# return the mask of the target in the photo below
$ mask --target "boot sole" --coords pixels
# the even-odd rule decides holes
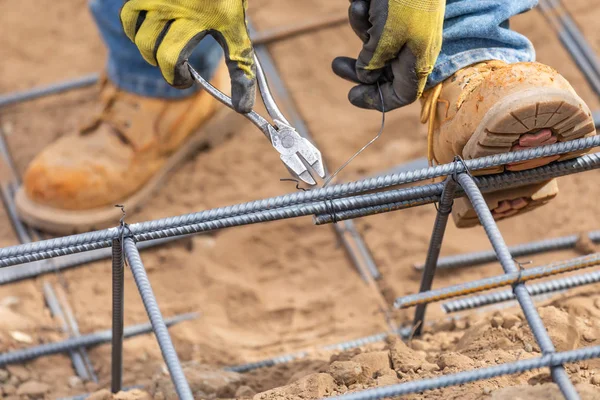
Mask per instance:
[[[465,147],[462,156],[466,159],[470,159],[510,152],[513,146],[518,143],[522,135],[544,129],[551,129],[559,143],[595,135],[596,131],[591,113],[581,98],[567,90],[550,88],[530,89],[505,98],[490,109]],[[558,194],[558,188],[556,180],[540,184],[529,185],[519,188],[485,194],[486,201],[491,210],[496,208],[500,202],[524,197],[531,202],[528,206],[499,219],[520,215],[546,204]],[[584,150],[553,157],[477,171],[476,175],[494,174],[506,171],[520,171],[536,168],[554,162],[575,158],[591,151]],[[478,225],[479,221],[468,199],[462,198],[455,201],[454,221],[458,227],[464,228]]]
[[[31,226],[46,232],[63,235],[85,232],[117,225],[122,215],[121,211],[113,205],[87,210],[65,210],[39,204],[29,199],[23,187],[20,187],[15,196],[15,204],[20,217],[24,222]],[[189,139],[174,153],[169,158],[165,164],[144,186],[132,195],[122,201],[130,215],[138,211],[151,197],[155,190],[165,182],[169,175],[188,159],[192,155],[202,149],[214,147],[229,139],[232,135],[224,135],[217,129],[204,126],[191,135]],[[218,122],[221,118],[229,116],[229,109],[222,108],[211,117],[209,124],[212,125],[213,121]]]

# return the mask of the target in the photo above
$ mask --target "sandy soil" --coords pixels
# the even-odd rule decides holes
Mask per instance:
[[[385,331],[387,326],[377,302],[378,295],[362,282],[329,227],[314,227],[310,218],[226,230],[142,254],[164,316],[193,311],[201,312],[203,317],[170,330],[182,361],[190,362],[189,371],[202,382],[209,373],[227,384],[200,388],[201,396],[246,397],[272,389],[256,399],[312,397],[494,364],[537,355],[536,345],[520,320],[507,328],[502,327],[513,311],[503,314],[501,325],[493,315],[471,315],[461,324],[441,324],[407,347],[395,342],[370,349],[381,353],[353,360],[358,364],[330,365],[329,355],[240,376],[217,373],[217,368],[334,343]],[[9,92],[101,70],[106,54],[83,0],[65,0],[40,6],[40,2],[23,0],[15,4],[0,0],[0,24],[9,35],[1,35],[0,92]],[[354,55],[359,47],[348,27],[339,27],[270,46],[282,75],[319,145],[331,165],[338,166],[378,132],[380,115],[352,108],[345,98],[350,85],[334,77],[328,66],[335,55]],[[281,194],[294,189],[278,180],[284,175],[276,154],[268,149],[262,135],[240,117],[232,114],[223,133],[235,131],[237,136],[220,147],[197,155],[178,171],[139,214],[130,217],[129,222],[159,218]],[[424,258],[436,210],[431,206],[365,219],[358,223],[384,276],[383,283],[389,298],[416,292],[420,277],[411,266]],[[20,170],[48,143],[76,127],[93,113],[97,91],[92,88],[1,110],[0,119]],[[509,244],[597,229],[600,225],[600,214],[596,213],[598,171],[561,179],[562,194],[551,205],[518,219],[499,224]],[[0,304],[0,351],[29,346],[15,340],[11,332],[23,332],[39,343],[60,339],[60,332],[45,306],[41,289],[44,280],[56,281],[50,276],[0,288]],[[48,386],[41,397],[54,398],[107,387],[110,379],[110,346],[101,346],[89,351],[101,384],[76,382],[68,356],[47,357],[0,373],[5,398],[19,398],[13,393],[30,381]],[[343,172],[344,180],[373,173],[425,155],[425,136],[418,122],[418,105],[390,113],[384,137]],[[110,263],[100,262],[62,274],[82,332],[91,332],[110,327]],[[595,288],[591,286],[578,297],[562,299],[541,310],[560,349],[593,344],[599,332]],[[594,110],[600,105],[583,78],[537,12],[515,17],[513,27],[527,34],[536,44],[540,61],[552,65],[565,75]],[[159,398],[170,398],[168,385],[160,372],[163,361],[153,336],[145,336],[125,342],[125,385],[144,384]],[[250,15],[260,30],[346,8],[347,2],[253,0]],[[546,370],[428,393],[414,398],[517,398],[507,387],[548,381]],[[481,229],[458,230],[450,226],[442,253],[450,254],[490,248]],[[586,0],[575,0],[568,3],[592,44],[600,51],[599,9]],[[434,285],[440,287],[501,273],[499,264],[440,274]],[[574,365],[569,371],[592,397],[598,392],[587,384],[600,384],[600,364],[591,362]],[[130,275],[126,281],[126,324],[148,320]],[[554,398],[553,384],[515,389],[526,398]],[[18,243],[4,214],[0,209],[0,246]],[[574,251],[533,257],[534,265],[575,256]],[[398,324],[411,320],[410,311],[395,314]],[[414,361],[408,370],[393,357],[407,357]],[[432,306],[428,315],[442,317],[439,307]],[[386,368],[372,365],[387,358]],[[339,378],[356,370],[356,378]],[[337,359],[349,360],[354,356],[346,354]],[[303,380],[276,390],[304,376]]]

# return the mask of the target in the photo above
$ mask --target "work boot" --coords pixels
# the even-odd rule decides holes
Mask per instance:
[[[199,148],[215,145],[224,138],[215,131],[212,135],[202,129],[216,112],[218,103],[209,93],[202,91],[184,99],[171,100],[143,97],[121,90],[104,77],[101,83],[99,101],[100,110],[91,123],[77,131],[64,136],[43,150],[30,164],[24,176],[24,186],[16,193],[16,206],[23,220],[34,227],[57,234],[67,234],[117,225],[122,212],[114,206],[123,203],[129,210],[136,210],[179,164]],[[213,85],[225,91],[229,89],[227,70],[223,64],[212,80]]]
[[[490,61],[464,68],[435,88],[426,93],[422,121],[430,123],[429,158],[440,164],[451,163],[457,155],[466,160],[582,138],[596,134],[593,118],[589,109],[565,78],[552,68],[539,63],[524,63],[508,64],[498,61]],[[496,220],[500,220],[527,212],[547,203],[558,194],[558,186],[555,179],[544,183],[486,194],[485,199]],[[576,157],[587,151],[571,153],[507,165],[483,171],[477,171],[476,175],[533,169],[549,163]],[[469,227],[477,225],[479,221],[468,199],[462,198],[455,202],[453,216],[457,227]]]

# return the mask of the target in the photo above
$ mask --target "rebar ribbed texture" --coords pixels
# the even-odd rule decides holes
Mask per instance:
[[[600,282],[600,271],[562,278],[527,286],[528,293],[533,296],[551,293]],[[446,313],[450,313],[468,310],[494,304],[510,301],[515,299],[514,292],[506,290],[484,295],[477,296],[473,296],[449,302],[442,305]]]
[[[433,378],[366,390],[327,398],[331,400],[374,400],[394,397],[453,386],[489,379],[500,376],[520,373],[540,368],[558,366],[563,364],[586,360],[600,357],[600,345],[587,348],[558,353],[548,354],[536,358],[521,360],[511,363],[452,374],[444,375]]]
[[[124,261],[121,240],[115,239],[112,245],[112,337],[111,360],[111,393],[118,393],[122,388],[123,356],[123,340],[124,318]]]
[[[513,285],[519,282],[523,282],[578,270],[591,267],[600,264],[600,253],[596,253],[588,256],[580,257],[567,261],[529,269],[499,276],[488,278],[435,290],[420,293],[403,297],[396,300],[395,307],[402,308],[439,301],[484,291],[505,286]]]
[[[336,199],[344,196],[437,177],[464,171],[465,167],[474,170],[558,154],[586,149],[600,145],[600,135],[517,152],[486,157],[465,162],[453,163],[415,171],[374,178],[303,192],[297,192],[272,198],[190,214],[130,225],[130,229],[136,240],[143,241],[209,231],[228,227],[315,214],[327,214],[327,205],[318,201]],[[75,235],[0,249],[0,267],[8,266],[97,249],[111,247],[113,239],[119,238],[120,228],[110,229]],[[558,174],[563,175],[597,168],[600,163],[600,155],[591,154],[574,160],[551,164]],[[542,172],[553,170],[543,167],[535,170],[524,171],[526,176],[534,181],[540,178]],[[489,182],[504,179],[514,174],[508,173],[501,176],[489,177]]]
[[[56,354],[64,353],[82,347],[88,347],[110,342],[113,332],[109,329],[53,343],[44,344],[23,349],[11,351],[0,354],[0,366],[11,364],[22,363],[41,357]],[[152,332],[152,325],[148,323],[126,327],[124,331],[124,337],[128,338]],[[168,318],[165,322],[167,327],[183,321],[196,318],[198,314],[184,314],[179,316]]]
[[[126,258],[133,275],[149,318],[164,359],[179,398],[183,400],[193,400],[193,396],[190,388],[185,376],[166,325],[159,308],[148,278],[145,268],[142,262],[134,240],[130,238],[124,238],[123,246]]]
[[[517,273],[520,272],[513,259],[481,192],[472,177],[465,173],[460,173],[457,177],[459,183],[467,195],[491,243],[506,274]],[[523,283],[516,283],[513,288],[514,293],[520,305],[534,336],[544,355],[555,353],[555,348],[539,314],[534,305],[532,299]],[[563,366],[552,366],[551,371],[553,379],[567,400],[580,399]]]

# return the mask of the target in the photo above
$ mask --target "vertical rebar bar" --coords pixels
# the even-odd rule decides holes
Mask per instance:
[[[505,273],[518,273],[519,269],[516,265],[489,209],[481,192],[472,177],[467,173],[462,173],[457,176],[458,182],[467,195],[496,253]],[[536,309],[524,283],[518,283],[512,288],[535,338],[543,354],[547,355],[555,353],[555,348],[539,314]],[[580,398],[573,384],[570,380],[563,366],[555,366],[551,368],[551,376],[567,400],[579,400]]]
[[[124,324],[124,262],[122,244],[120,239],[114,239],[112,243],[112,344],[111,367],[111,392],[116,393],[120,392],[122,388],[123,356]]]
[[[148,315],[164,359],[179,398],[185,400],[193,400],[193,396],[176,352],[159,308],[145,269],[134,240],[130,238],[124,238],[124,252]]]
[[[445,182],[443,191],[440,200],[435,221],[424,268],[421,281],[420,292],[426,292],[431,289],[435,275],[437,262],[439,257],[446,229],[449,216],[452,210],[457,184],[453,177],[448,177]],[[427,304],[421,304],[416,307],[413,323],[414,335],[419,337],[423,328]]]

